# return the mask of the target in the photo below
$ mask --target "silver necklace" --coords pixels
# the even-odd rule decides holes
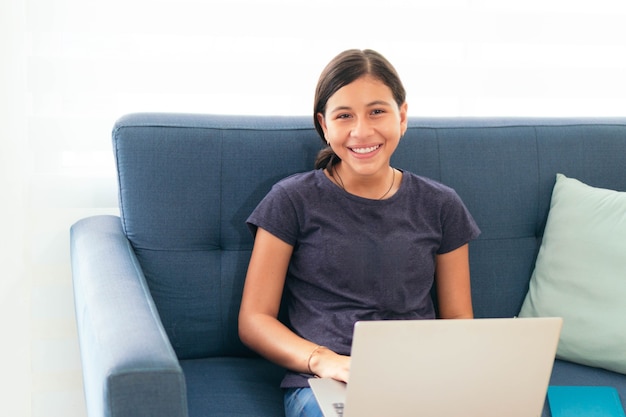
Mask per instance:
[[[381,200],[389,194],[393,187],[395,182],[395,170],[392,166],[392,180],[391,184],[389,188],[382,196],[377,199]],[[333,170],[331,175],[334,179],[334,175],[336,172],[339,183],[339,184],[343,190],[347,192],[345,188],[344,184],[338,170],[334,169]]]

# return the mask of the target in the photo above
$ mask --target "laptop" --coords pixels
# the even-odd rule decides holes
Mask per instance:
[[[328,378],[311,378],[309,383],[325,417],[406,417],[423,416],[430,417],[473,416],[488,417],[539,417],[542,413],[562,324],[562,318],[499,318],[489,319],[382,321],[367,321],[355,323],[349,385]]]

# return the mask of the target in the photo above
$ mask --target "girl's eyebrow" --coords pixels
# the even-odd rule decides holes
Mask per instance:
[[[367,104],[366,107],[372,107],[381,105],[386,106],[390,106],[392,105],[388,102],[383,100],[376,100]],[[330,111],[330,113],[334,113],[340,111],[344,111],[353,109],[349,106],[337,106]]]
[[[377,106],[380,105],[388,106],[392,105],[388,102],[383,100],[375,100],[367,105],[367,107]]]
[[[351,110],[351,107],[347,106],[338,106],[334,108],[330,111],[330,113],[334,113],[340,111]]]

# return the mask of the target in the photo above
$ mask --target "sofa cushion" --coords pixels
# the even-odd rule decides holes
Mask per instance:
[[[283,393],[279,384],[285,374],[285,370],[261,358],[243,358],[224,357],[180,361],[186,378],[189,417],[201,417],[205,416],[220,417],[245,417],[270,416],[279,417],[284,416]]]
[[[550,386],[608,386],[615,387],[619,394],[623,408],[626,409],[626,379],[622,374],[570,362],[561,360],[556,360],[552,372],[550,382]],[[550,416],[549,409],[549,404],[547,400],[544,407],[544,416]]]
[[[120,212],[123,229],[132,245],[170,341],[179,359],[194,359],[220,355],[249,356],[250,352],[238,339],[237,320],[244,280],[253,242],[244,220],[277,180],[294,173],[309,170],[322,143],[312,127],[310,117],[292,118],[186,115],[138,115],[120,120],[114,129],[113,140],[119,178]],[[277,155],[288,155],[277,164]]]
[[[626,327],[624,320],[626,313],[626,193],[589,186],[575,179],[557,174],[545,231],[528,292],[519,316],[559,316],[565,319],[556,357],[582,364],[599,367],[626,374]]]

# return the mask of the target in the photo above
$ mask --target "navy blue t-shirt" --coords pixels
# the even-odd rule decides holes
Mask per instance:
[[[393,196],[384,200],[372,200],[350,194],[337,186],[320,169],[291,176],[277,183],[246,221],[254,234],[259,226],[294,247],[287,274],[285,286],[289,324],[295,333],[317,344],[325,346],[340,354],[350,355],[354,323],[361,320],[418,319],[436,318],[430,292],[434,282],[435,255],[449,252],[467,243],[480,233],[475,222],[454,190],[435,181],[404,171],[400,188]],[[288,373],[282,387],[306,387],[308,375]]]

